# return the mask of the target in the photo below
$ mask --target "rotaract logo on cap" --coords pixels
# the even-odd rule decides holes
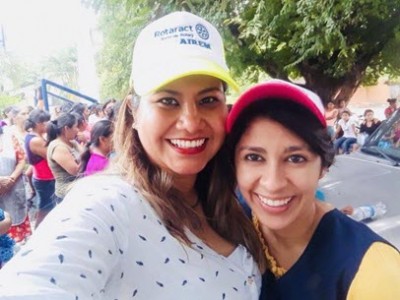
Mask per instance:
[[[197,24],[195,27],[195,29],[200,38],[205,39],[203,40],[207,40],[209,37],[209,33],[207,29],[204,25],[201,24]]]

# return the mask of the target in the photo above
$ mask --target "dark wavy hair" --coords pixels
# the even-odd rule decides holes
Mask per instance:
[[[151,162],[142,145],[137,131],[132,128],[135,112],[141,100],[138,96],[134,96],[132,101],[129,96],[123,100],[117,120],[114,135],[114,145],[117,156],[115,162],[117,170],[123,174],[126,179],[138,189],[156,211],[170,233],[179,240],[190,246],[191,242],[185,232],[186,223],[197,229],[201,228],[201,220],[194,209],[184,201],[183,196],[173,185],[173,178],[167,172]],[[265,258],[262,247],[250,221],[244,213],[235,197],[234,172],[227,158],[227,150],[224,145],[198,175],[195,184],[195,188],[209,225],[222,237],[234,244],[241,244],[245,246],[259,264],[261,271],[266,267]]]

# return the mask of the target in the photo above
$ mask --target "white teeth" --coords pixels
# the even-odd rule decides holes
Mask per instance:
[[[258,194],[259,198],[263,204],[273,207],[277,207],[287,205],[290,201],[292,197],[289,197],[281,199],[270,199],[263,197],[259,195]]]
[[[205,141],[204,137],[203,139],[193,140],[189,141],[187,140],[171,139],[170,142],[174,145],[180,148],[195,148],[199,147],[203,145]]]

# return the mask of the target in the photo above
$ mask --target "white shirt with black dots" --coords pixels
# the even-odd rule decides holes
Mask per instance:
[[[113,299],[217,299],[258,299],[261,286],[261,277],[256,264],[245,247],[240,244],[228,258],[218,254],[188,230],[188,236],[193,243],[193,247],[189,247],[181,243],[170,234],[147,201],[130,185],[116,176],[96,175],[78,181],[61,203],[44,220],[28,242],[19,252],[0,272],[0,299],[58,300]]]

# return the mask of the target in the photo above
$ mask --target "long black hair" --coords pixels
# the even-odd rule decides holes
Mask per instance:
[[[90,147],[93,145],[93,146],[98,147],[100,144],[100,138],[103,137],[108,137],[113,133],[114,129],[113,123],[109,120],[101,120],[97,122],[96,122],[92,128],[91,133],[91,140],[86,144],[85,149],[81,156],[81,160],[80,171],[81,174],[85,172],[91,153]]]
[[[77,125],[77,118],[75,114],[71,113],[63,113],[56,119],[50,122],[49,123],[47,129],[47,141],[46,146],[48,146],[48,144],[59,136],[60,136],[64,129],[64,127],[72,128],[76,123]]]
[[[46,111],[41,109],[34,109],[29,113],[29,117],[28,118],[25,122],[25,127],[24,125],[25,130],[34,129],[38,123],[41,123],[49,121],[51,118],[50,114]]]

